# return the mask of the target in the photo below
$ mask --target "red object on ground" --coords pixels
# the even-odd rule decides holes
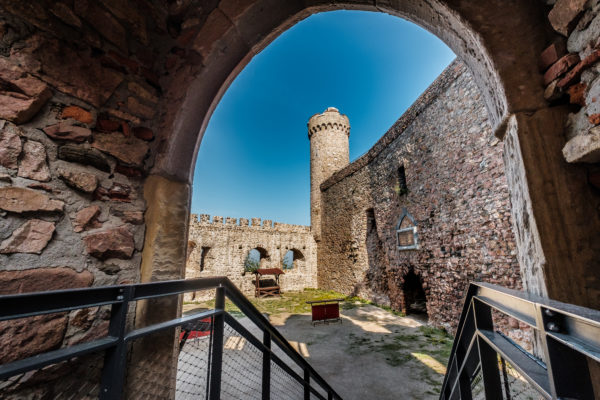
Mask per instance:
[[[309,301],[308,304],[311,304],[312,314],[312,323],[314,324],[318,322],[326,322],[324,323],[341,321],[339,310],[339,302],[345,299],[329,299],[327,300]]]
[[[186,340],[210,335],[211,331],[210,328],[211,318],[210,317],[203,319],[200,321],[206,324],[202,324],[208,329],[204,330],[190,330],[186,338]],[[185,336],[186,330],[182,329],[179,340],[181,342]]]

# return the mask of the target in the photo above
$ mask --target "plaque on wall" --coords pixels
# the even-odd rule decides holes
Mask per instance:
[[[409,250],[418,249],[418,242],[417,227],[414,219],[410,213],[404,207],[402,214],[399,219],[398,223],[396,227],[396,232],[397,246],[398,250]]]

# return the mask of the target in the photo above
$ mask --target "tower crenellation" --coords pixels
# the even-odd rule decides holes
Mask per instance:
[[[329,107],[322,113],[313,115],[308,122],[308,137],[310,141],[310,167],[311,189],[310,197],[311,213],[311,226],[315,240],[319,241],[321,232],[321,196],[320,185],[334,173],[349,164],[349,143],[350,125],[348,117],[342,114],[335,107]]]

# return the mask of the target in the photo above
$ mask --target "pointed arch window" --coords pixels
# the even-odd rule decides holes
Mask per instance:
[[[396,228],[397,250],[411,250],[419,248],[418,242],[418,238],[417,229],[416,223],[412,215],[408,212],[406,208],[403,208],[402,213],[398,221]]]

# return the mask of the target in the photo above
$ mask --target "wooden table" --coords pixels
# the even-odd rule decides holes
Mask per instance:
[[[338,322],[342,323],[339,310],[339,303],[345,300],[342,298],[335,299],[327,299],[323,300],[307,301],[306,303],[311,305],[312,315],[312,322],[313,326],[320,322],[327,323],[334,322]]]

